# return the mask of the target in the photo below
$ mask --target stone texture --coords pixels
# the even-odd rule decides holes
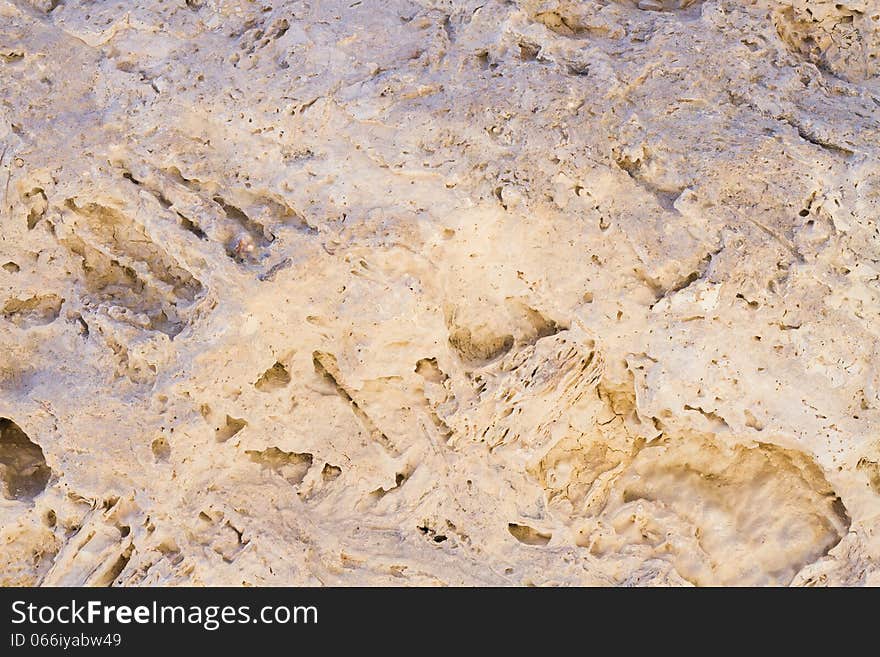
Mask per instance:
[[[880,7],[872,0],[387,0],[149,0],[0,0],[0,583],[57,585],[278,584],[336,585],[711,584],[880,584],[880,149]]]

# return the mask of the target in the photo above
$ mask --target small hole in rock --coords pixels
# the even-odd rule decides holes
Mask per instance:
[[[280,362],[275,362],[273,366],[266,370],[254,384],[255,388],[262,392],[270,392],[287,386],[291,381],[291,377],[285,366]]]
[[[51,471],[47,464],[41,447],[33,442],[15,422],[6,418],[0,418],[0,492],[8,500],[30,501],[44,490],[51,475]]]
[[[151,442],[151,449],[154,456],[157,461],[166,461],[169,459],[171,452],[171,448],[167,441],[164,437],[159,437]]]
[[[216,428],[216,438],[218,442],[225,442],[238,433],[247,425],[246,421],[240,418],[236,418],[226,415],[225,422],[225,426],[219,427]]]
[[[527,545],[542,546],[548,544],[552,537],[550,534],[543,533],[531,527],[514,523],[508,523],[508,530],[512,536],[522,543]]]
[[[342,472],[341,468],[337,466],[327,463],[325,463],[321,473],[323,481],[328,482],[334,480],[340,476]]]

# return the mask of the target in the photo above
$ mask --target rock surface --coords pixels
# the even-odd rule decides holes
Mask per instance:
[[[167,585],[880,584],[880,6],[873,0],[311,0],[0,0],[0,584]]]

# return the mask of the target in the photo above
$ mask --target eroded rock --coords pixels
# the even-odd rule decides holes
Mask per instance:
[[[490,0],[105,2],[0,0],[0,263],[0,518],[0,584],[92,585],[651,584],[880,584],[880,419],[879,326],[880,104],[876,2],[810,0]]]

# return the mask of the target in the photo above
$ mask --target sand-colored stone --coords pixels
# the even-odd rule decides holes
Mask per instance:
[[[0,585],[175,585],[880,584],[880,6],[873,0],[361,0],[0,1]]]

